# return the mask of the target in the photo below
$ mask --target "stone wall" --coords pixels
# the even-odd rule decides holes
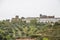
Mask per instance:
[[[36,40],[34,39],[15,39],[18,40]]]

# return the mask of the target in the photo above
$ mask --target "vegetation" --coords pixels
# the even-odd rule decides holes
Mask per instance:
[[[56,37],[60,37],[60,28],[59,30],[60,26],[60,23],[59,22],[53,23],[53,26],[52,23],[41,23],[36,21],[36,18],[35,20],[31,20],[30,23],[27,23],[24,21],[21,20],[25,18],[24,17],[20,18],[22,19],[18,18],[18,15],[17,17],[12,19],[11,21],[7,20],[0,21],[0,40],[15,40],[16,38],[25,37],[36,37],[37,39],[38,40],[55,40],[55,38],[58,40],[60,38],[56,38]]]

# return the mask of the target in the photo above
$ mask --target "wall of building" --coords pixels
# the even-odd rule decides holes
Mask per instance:
[[[56,22],[60,20],[60,18],[40,18],[40,22]]]

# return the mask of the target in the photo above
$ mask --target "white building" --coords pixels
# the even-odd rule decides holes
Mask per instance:
[[[55,16],[48,16],[40,14],[40,22],[56,22],[60,20],[60,18],[55,18]]]
[[[56,22],[60,20],[60,18],[40,18],[40,22]]]

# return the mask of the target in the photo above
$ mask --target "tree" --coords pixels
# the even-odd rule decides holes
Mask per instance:
[[[30,20],[30,25],[37,25],[37,20],[35,18],[34,20]]]

